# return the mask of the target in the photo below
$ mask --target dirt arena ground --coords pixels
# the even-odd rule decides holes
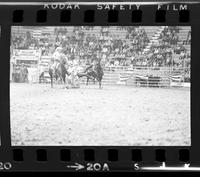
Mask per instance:
[[[10,100],[12,145],[39,146],[37,145],[62,146],[75,145],[92,145],[135,146],[184,146],[190,145],[190,89],[168,88],[141,88],[121,86],[106,86],[102,89],[98,89],[98,85],[83,86],[79,89],[63,89],[61,85],[57,85],[52,89],[49,84],[36,84],[10,83]]]

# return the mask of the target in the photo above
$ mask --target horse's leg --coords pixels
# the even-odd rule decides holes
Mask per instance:
[[[101,79],[99,82],[99,89],[103,88],[101,86]]]
[[[39,75],[39,85],[41,82],[41,75]]]
[[[44,73],[43,71],[42,78],[42,82],[45,83],[45,80]]]
[[[43,83],[45,83],[45,75],[43,73]]]
[[[65,89],[66,85],[66,79],[64,74],[62,74],[62,78],[61,78],[63,82],[64,86]]]
[[[43,82],[42,81],[42,74],[41,72],[39,79],[39,83]]]
[[[51,82],[51,88],[53,88],[53,74],[51,72],[50,76]]]
[[[58,83],[58,81],[59,75],[56,71],[55,74],[55,78],[57,85]]]
[[[66,79],[66,74],[63,79],[65,86],[65,88],[69,89],[70,87],[69,88],[69,83],[68,76]]]
[[[39,83],[41,83],[43,79],[43,72],[42,72],[39,77]]]
[[[65,76],[66,75],[63,75],[63,79],[64,85],[66,83]]]
[[[65,88],[69,88],[66,81],[66,75],[63,75],[63,80]]]
[[[51,82],[51,88],[53,88],[53,70],[49,69],[49,73]]]
[[[88,85],[89,79],[88,75],[87,77],[87,80],[86,85]]]

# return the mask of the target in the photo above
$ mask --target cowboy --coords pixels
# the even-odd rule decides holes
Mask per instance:
[[[86,71],[90,70],[91,72],[91,70],[94,71],[95,70],[96,60],[94,60],[96,59],[92,60],[88,67],[87,66]]]
[[[62,48],[61,47],[57,47],[55,51],[52,56],[52,61],[51,59],[52,64],[50,66],[51,69],[55,70],[58,66],[59,63],[61,59],[62,53]]]

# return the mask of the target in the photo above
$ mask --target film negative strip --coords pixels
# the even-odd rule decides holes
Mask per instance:
[[[200,119],[199,105],[200,101],[199,87],[200,83],[200,54],[199,50],[200,32],[200,3],[196,1],[182,1],[172,2],[160,1],[108,2],[78,1],[68,2],[62,1],[44,2],[35,0],[35,2],[17,1],[10,2],[6,1],[0,1],[0,23],[1,29],[0,46],[1,50],[0,71],[1,91],[0,104],[0,133],[1,137],[0,152],[0,171],[80,171],[84,172],[137,171],[200,171],[200,145],[199,141]]]

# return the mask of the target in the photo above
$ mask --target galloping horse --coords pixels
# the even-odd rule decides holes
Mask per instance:
[[[87,80],[86,85],[88,85],[89,79],[92,79],[95,83],[95,78],[99,83],[99,88],[102,88],[101,84],[103,77],[104,74],[103,69],[101,65],[100,60],[95,64],[93,65],[95,66],[91,65],[85,69],[86,70],[82,73],[79,73],[78,75],[79,79],[81,77],[85,77],[83,76],[87,77]]]
[[[94,70],[95,74],[94,75],[96,74],[95,79],[96,77],[96,79],[99,83],[99,88],[102,88],[102,82],[101,84],[103,77],[104,74],[102,66],[101,67],[100,59],[97,64],[95,66]]]
[[[85,69],[84,73],[86,73],[87,81],[86,80],[86,85],[88,85],[89,81],[89,79],[93,80],[94,85],[95,83],[95,77],[96,75],[93,69],[93,65],[91,65]]]

